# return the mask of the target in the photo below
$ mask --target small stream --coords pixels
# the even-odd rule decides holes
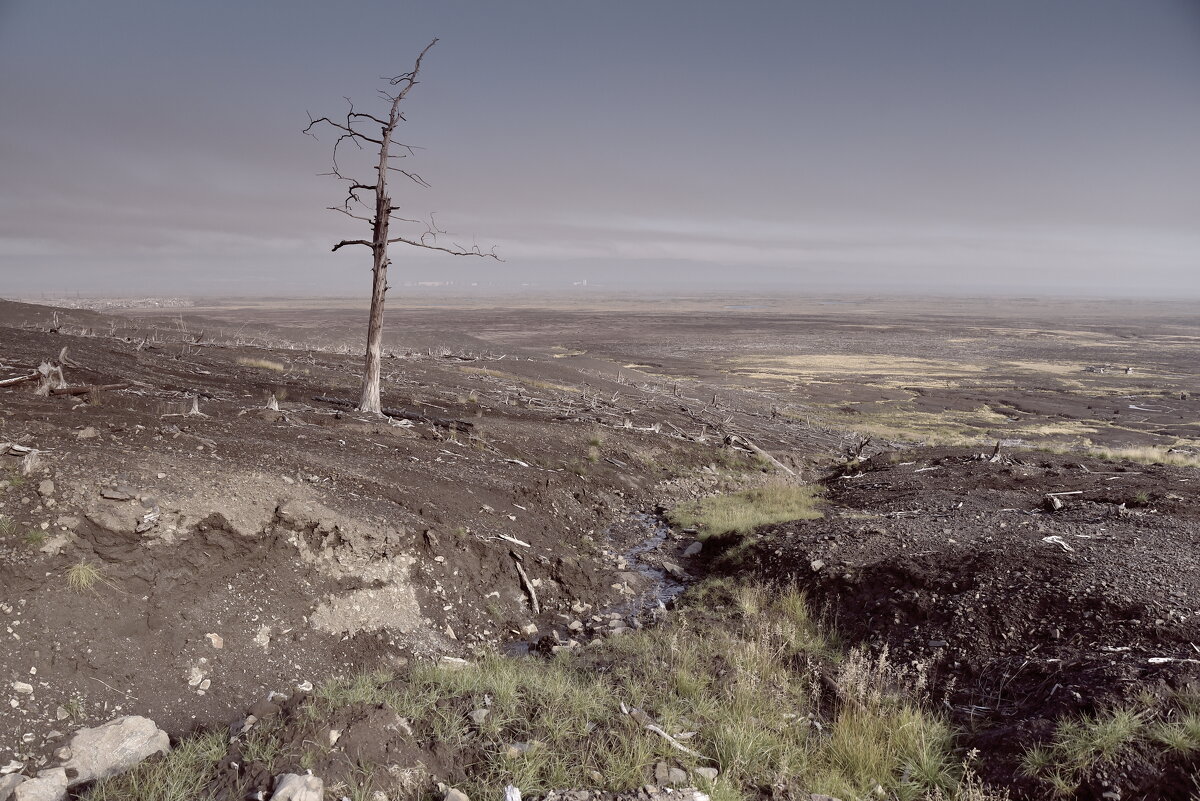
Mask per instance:
[[[660,606],[665,607],[686,589],[687,583],[661,567],[642,558],[658,551],[669,541],[670,526],[654,514],[635,512],[608,527],[603,534],[606,542],[629,541],[631,533],[637,543],[620,554],[627,566],[622,570],[636,573],[646,580],[645,586],[639,589],[633,597],[611,606],[594,610],[585,616],[607,618],[617,614],[632,628],[639,628],[641,618],[653,614]],[[503,644],[501,652],[510,655],[526,655],[536,650],[536,641],[548,634],[564,641],[577,635],[567,630],[566,626],[557,626],[551,630],[540,632],[535,641],[520,640]],[[666,558],[677,559],[677,555],[671,554]]]

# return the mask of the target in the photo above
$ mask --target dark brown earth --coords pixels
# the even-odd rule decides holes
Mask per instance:
[[[1174,691],[1200,688],[1200,469],[1104,462],[1097,459],[1018,451],[991,462],[991,453],[950,449],[919,449],[879,454],[848,475],[827,479],[828,518],[767,527],[722,560],[719,567],[804,586],[848,640],[889,647],[893,660],[926,662],[934,667],[934,697],[943,696],[970,743],[987,755],[985,777],[1006,785],[1014,782],[1035,799],[1046,789],[1019,777],[1016,762],[1024,748],[1046,738],[1059,717],[1095,712],[1140,699],[1143,694],[1168,700]],[[1189,798],[1196,764],[1133,757],[1092,778],[1082,797],[1097,798],[1117,787],[1129,798]],[[1063,509],[1050,511],[1045,494],[1062,492]]]
[[[12,449],[0,458],[0,514],[14,526],[0,535],[0,677],[36,687],[0,708],[0,759],[47,753],[59,733],[125,713],[146,714],[176,736],[201,727],[226,725],[271,693],[416,658],[467,657],[482,649],[564,642],[582,604],[632,615],[664,589],[661,560],[802,584],[845,637],[936,665],[937,688],[971,743],[990,755],[987,778],[1038,798],[1039,788],[1016,775],[1016,757],[1062,714],[1092,711],[1148,690],[1162,698],[1198,679],[1200,594],[1195,552],[1200,530],[1199,470],[1005,448],[1001,460],[989,461],[995,439],[1029,442],[1043,430],[1058,447],[1151,445],[1197,452],[1197,323],[1173,304],[1131,307],[860,302],[855,305],[696,299],[677,303],[498,309],[460,303],[391,312],[383,405],[463,425],[388,424],[312,399],[356,396],[361,310],[281,301],[111,315],[0,302],[0,379],[27,372],[67,347],[69,384],[131,384],[93,396],[37,397],[29,384],[0,389],[0,441],[38,450],[40,462],[26,478]],[[711,547],[690,564],[678,554],[691,538],[656,531],[655,510],[753,478],[760,465],[722,444],[729,433],[751,439],[809,481],[827,476],[827,519],[776,526],[718,558]],[[1126,797],[1175,798],[1194,767],[1149,757],[1088,781],[1083,798],[1121,787]],[[971,447],[915,449],[888,434],[944,424]],[[83,561],[101,568],[101,580],[81,593],[67,587],[67,571]],[[863,464],[838,471],[859,431],[873,435]],[[375,726],[365,709],[341,724],[350,738]],[[516,568],[517,558],[535,586],[542,612],[534,614]],[[451,770],[452,759],[428,752],[418,761]],[[1048,492],[1065,492],[1062,510],[1048,511]],[[628,555],[650,538],[653,549],[644,561]],[[363,749],[391,742],[363,736]]]
[[[700,400],[624,371],[621,375],[507,348],[504,359],[464,361],[415,352],[386,361],[384,405],[463,423],[466,433],[428,424],[394,425],[311,400],[316,396],[355,397],[359,360],[346,356],[195,343],[191,334],[129,335],[84,336],[49,331],[50,310],[4,303],[0,316],[25,327],[0,327],[4,377],[23,374],[66,348],[70,385],[132,385],[92,396],[38,397],[31,383],[0,389],[0,441],[38,450],[38,467],[22,477],[20,453],[0,454],[0,513],[13,524],[0,540],[5,648],[0,653],[0,675],[36,688],[0,709],[0,745],[8,755],[38,753],[55,731],[125,713],[147,714],[174,735],[218,723],[267,694],[368,667],[444,655],[457,657],[530,636],[521,629],[533,624],[540,635],[566,630],[576,603],[622,610],[656,586],[621,556],[647,535],[628,516],[717,488],[716,472],[699,470],[719,457],[722,430],[739,430]],[[799,421],[772,418],[754,398],[737,411],[738,421],[755,421],[758,440],[798,467],[815,442]],[[81,562],[100,567],[101,579],[83,593],[68,589],[67,571]],[[519,558],[542,610],[535,615],[515,566]],[[95,325],[90,312],[62,314],[63,325]],[[273,393],[281,410],[264,408]],[[752,470],[750,455],[733,457]]]

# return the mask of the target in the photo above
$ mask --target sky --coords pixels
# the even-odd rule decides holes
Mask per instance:
[[[571,285],[680,291],[719,289],[1200,298],[1200,0],[744,0],[338,2],[211,0],[200,2],[0,0],[0,295],[368,295],[371,253],[363,247],[329,251],[337,240],[369,236],[367,225],[326,210],[343,196],[327,175],[333,136],[302,136],[308,116],[345,114],[347,95],[362,110],[380,113],[380,78],[407,71],[421,47],[438,38],[405,105],[401,140],[419,147],[408,162],[433,188],[394,183],[393,198],[404,214],[423,219],[434,213],[445,241],[494,247],[503,263],[393,246],[391,282],[452,281],[502,287]],[[346,168],[372,179],[370,153],[346,154]]]

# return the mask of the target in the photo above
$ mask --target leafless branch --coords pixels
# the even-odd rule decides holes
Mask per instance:
[[[370,241],[359,239],[357,240],[344,240],[338,243],[332,248],[332,252],[335,252],[344,246],[355,245],[363,245],[369,247],[373,247],[373,245]]]
[[[372,218],[354,214],[346,208],[334,206],[336,207],[327,207],[327,209],[343,214],[351,218],[367,222],[372,222]]]
[[[500,262],[500,258],[493,251],[483,252],[477,245],[467,249],[457,245],[449,248],[435,245],[424,242],[401,237],[387,239],[388,243],[402,243],[417,247],[436,250],[459,256],[475,256],[494,259]]]

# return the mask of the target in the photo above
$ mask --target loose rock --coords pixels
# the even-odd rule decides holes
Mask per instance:
[[[26,780],[17,785],[12,795],[13,801],[61,801],[65,799],[68,786],[67,774],[62,767],[41,771],[36,778]]]
[[[324,795],[323,781],[319,778],[310,774],[302,775],[289,773],[280,775],[276,778],[275,789],[269,801],[323,801]]]
[[[85,782],[116,776],[129,770],[153,754],[170,752],[169,736],[151,720],[140,716],[125,716],[96,727],[81,729],[73,735],[68,745],[72,752],[72,758],[64,764],[71,788]]]

